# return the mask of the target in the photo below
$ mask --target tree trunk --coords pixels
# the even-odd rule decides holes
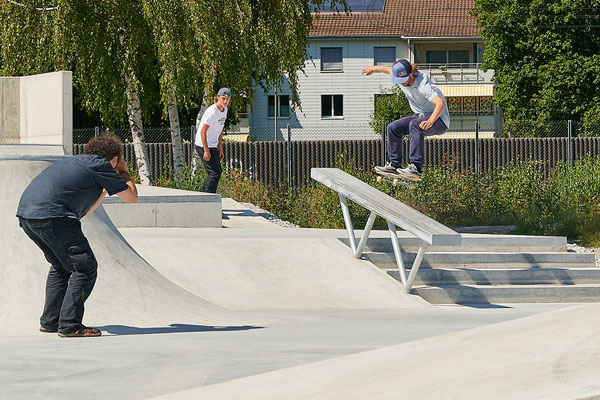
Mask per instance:
[[[142,185],[152,185],[152,175],[149,169],[149,163],[143,130],[142,114],[140,102],[138,95],[130,87],[130,79],[128,75],[126,75],[125,80],[126,80],[127,112],[128,119],[131,129],[134,149],[136,157],[136,164]]]
[[[152,175],[149,169],[149,163],[143,130],[142,113],[139,97],[136,91],[132,88],[134,87],[130,73],[126,69],[125,76],[125,86],[127,101],[127,115],[131,130],[134,149],[136,157],[136,164],[141,183],[144,185],[152,185]],[[125,42],[125,30],[119,27],[120,44],[124,47],[125,54],[126,66],[129,59],[129,50]]]
[[[177,100],[175,96],[173,96],[171,104],[167,107],[169,116],[171,140],[172,142],[173,164],[174,168],[176,186],[179,187],[179,183],[184,162],[180,125],[177,107]]]

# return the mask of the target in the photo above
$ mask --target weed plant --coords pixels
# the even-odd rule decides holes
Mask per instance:
[[[432,166],[424,169],[423,179],[408,187],[401,185],[393,186],[385,182],[377,182],[375,174],[356,169],[351,162],[340,156],[337,167],[448,226],[501,225],[515,225],[515,233],[541,235],[559,235],[581,240],[586,245],[600,246],[600,161],[596,156],[578,160],[571,166],[562,163],[547,178],[544,174],[545,164],[532,161],[515,163],[501,167],[482,175],[477,175],[471,172],[459,172],[453,163],[443,166]],[[311,180],[301,187],[273,186],[254,181],[238,171],[232,170],[224,172],[219,185],[218,192],[237,201],[252,203],[271,212],[283,219],[303,227],[340,229],[345,227],[337,193]],[[204,169],[200,167],[195,175],[190,173],[189,168],[185,169],[177,183],[171,177],[156,181],[158,185],[198,191],[205,177]],[[355,229],[363,229],[370,212],[349,201],[350,211]],[[377,218],[375,228],[387,228],[384,220]]]

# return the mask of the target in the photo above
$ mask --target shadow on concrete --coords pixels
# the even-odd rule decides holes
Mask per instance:
[[[159,334],[172,333],[206,332],[232,331],[236,331],[256,329],[262,329],[265,327],[246,325],[248,326],[213,326],[201,325],[179,324],[173,324],[163,327],[143,327],[145,328],[120,325],[113,325],[97,326],[96,328],[103,332],[118,336],[127,335]]]
[[[487,303],[478,304],[460,303],[455,303],[462,306],[471,308],[482,309],[489,309],[504,308],[508,309],[515,308],[509,306],[497,304]]]

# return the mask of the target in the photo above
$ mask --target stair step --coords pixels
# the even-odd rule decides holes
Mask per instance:
[[[487,253],[492,252],[567,252],[567,242],[565,237],[549,236],[501,235],[469,234],[462,234],[462,241],[461,246],[451,247],[428,246],[428,252],[483,252]],[[365,251],[380,252],[393,252],[391,241],[388,235],[385,237],[369,238],[365,247]],[[416,252],[422,243],[421,240],[405,232],[400,231],[398,234],[398,239],[400,246],[403,251]],[[349,242],[347,238],[341,239],[347,246]]]
[[[457,268],[480,269],[516,269],[539,268],[595,268],[595,254],[587,253],[547,252],[539,253],[501,252],[490,252],[486,253],[476,252],[426,252],[420,267],[429,268]],[[397,268],[394,253],[390,252],[370,252],[363,254],[363,257],[381,268],[388,269]],[[403,260],[407,268],[411,266],[416,256],[414,252],[402,252]]]
[[[440,269],[420,268],[413,285],[451,285],[455,284],[464,285],[524,285],[547,284],[562,284],[566,285],[581,284],[600,284],[600,268],[582,268],[574,269],[552,268],[508,269]],[[392,277],[400,281],[398,268],[384,270]]]
[[[413,287],[410,293],[419,295],[428,302],[435,304],[483,304],[506,303],[575,303],[600,302],[600,284],[595,285],[508,285],[504,286],[478,285],[454,285]]]

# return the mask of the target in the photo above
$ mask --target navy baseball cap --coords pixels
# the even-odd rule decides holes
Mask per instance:
[[[392,75],[391,79],[393,83],[400,84],[405,83],[410,77],[412,70],[412,66],[408,60],[404,59],[399,59],[393,64],[392,69]]]
[[[224,96],[231,97],[231,92],[228,88],[224,87],[220,89],[217,94],[219,96]]]

